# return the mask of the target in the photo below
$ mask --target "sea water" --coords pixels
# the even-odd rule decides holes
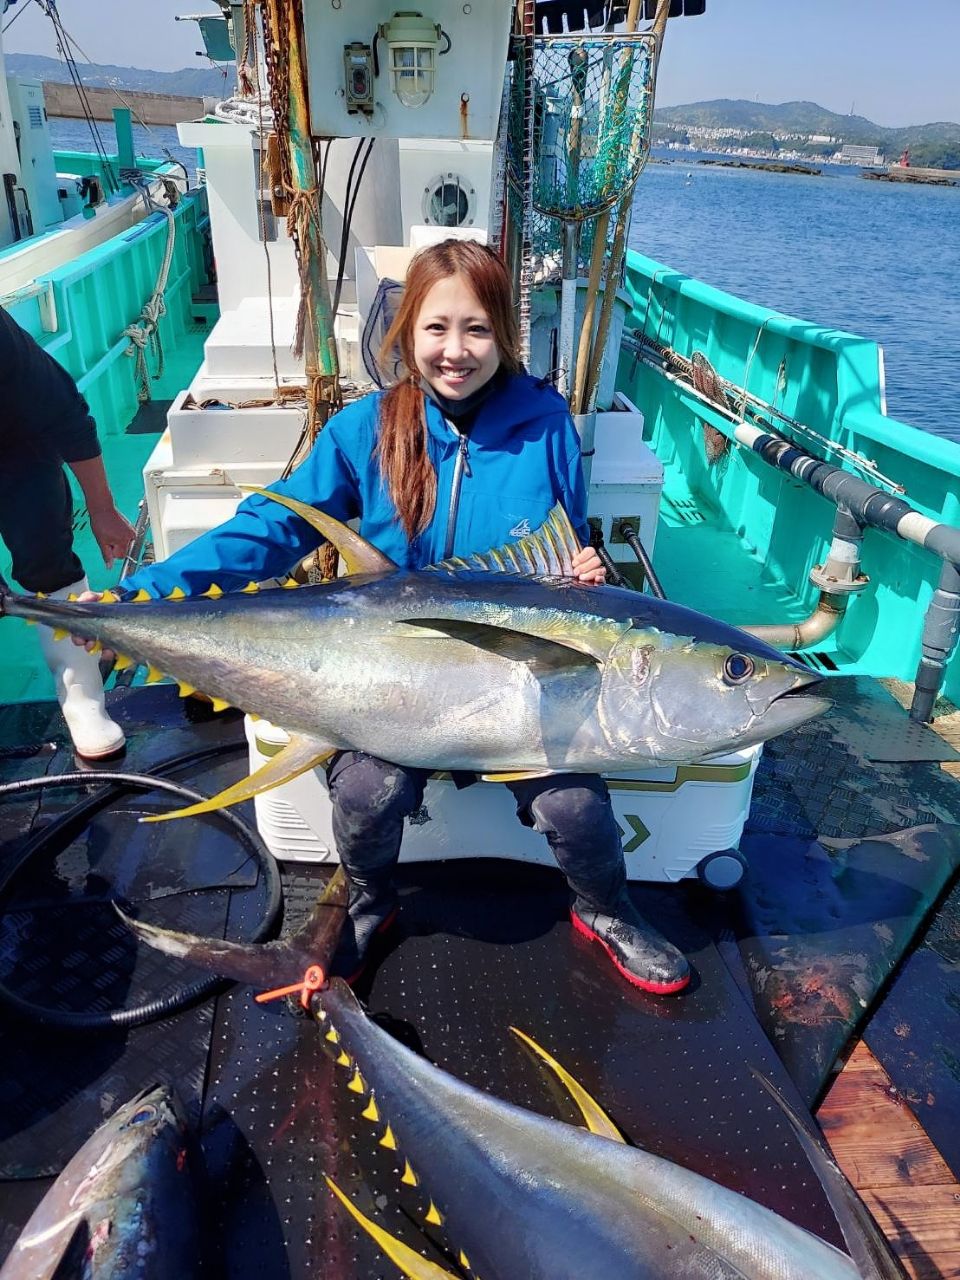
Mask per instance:
[[[638,184],[629,245],[645,255],[733,294],[806,321],[851,332],[878,342],[884,348],[888,416],[960,441],[960,188],[869,181],[857,169],[823,165],[821,177],[722,167],[676,151],[666,151],[666,163],[649,163]]]
[[[857,169],[824,165],[820,176],[783,174],[707,164],[705,155],[656,150],[637,187],[629,246],[665,264],[736,295],[799,318],[875,340],[884,348],[889,416],[960,441],[960,189],[867,181]],[[167,151],[196,177],[196,152],[180,146],[175,127],[133,126],[136,152],[156,157]],[[84,122],[54,119],[50,126],[56,148],[92,150],[90,131]],[[106,150],[116,151],[112,125],[99,125]]]

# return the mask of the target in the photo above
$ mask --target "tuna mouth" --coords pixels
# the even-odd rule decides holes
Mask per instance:
[[[815,673],[805,672],[792,686],[773,699],[761,720],[765,731],[769,729],[771,736],[795,727],[826,712],[834,705],[832,700],[821,695],[820,691],[825,685],[825,680]]]

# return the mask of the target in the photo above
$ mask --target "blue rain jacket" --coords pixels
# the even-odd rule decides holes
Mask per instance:
[[[378,460],[373,455],[378,440],[380,392],[351,404],[333,417],[319,436],[307,460],[288,478],[269,487],[316,507],[344,522],[359,517],[359,533],[403,568],[417,570],[443,559],[452,532],[452,554],[463,556],[500,546],[536,531],[557,501],[563,504],[583,544],[589,540],[579,438],[564,401],[557,392],[527,374],[511,376],[482,403],[468,436],[461,439],[432,400],[426,400],[430,456],[439,480],[434,518],[422,534],[408,542],[381,478]],[[142,587],[153,596],[166,596],[177,586],[187,594],[200,594],[214,582],[226,592],[266,578],[283,576],[320,544],[320,535],[298,515],[258,494],[244,501],[230,520],[198,538],[166,560],[138,571],[124,582],[127,595]],[[451,528],[451,501],[456,509]]]

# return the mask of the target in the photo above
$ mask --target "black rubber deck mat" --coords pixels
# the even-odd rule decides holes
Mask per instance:
[[[921,1123],[956,1177],[960,1180],[960,884],[947,897],[922,944],[907,959],[863,1033],[865,1041]]]
[[[909,723],[907,713],[874,681],[847,678],[830,681],[827,689],[838,705],[836,711],[766,744],[756,780],[753,804],[741,847],[750,870],[738,892],[741,913],[738,926],[742,953],[758,1016],[809,1106],[821,1095],[834,1061],[923,926],[924,920],[960,864],[960,786],[934,762],[868,760],[860,734],[847,732],[864,715]]]
[[[649,997],[621,980],[600,950],[573,933],[566,911],[567,891],[559,873],[544,868],[480,861],[403,868],[400,922],[371,979],[357,990],[381,1024],[457,1077],[532,1110],[577,1123],[572,1104],[531,1061],[508,1030],[515,1024],[549,1050],[594,1094],[632,1141],[741,1190],[834,1242],[839,1242],[831,1212],[791,1130],[748,1070],[752,1063],[790,1093],[789,1081],[705,931],[691,922],[686,889],[636,889],[636,901],[692,958],[697,974],[689,992],[670,998]],[[210,1180],[219,1191],[218,1231],[228,1277],[369,1277],[390,1272],[378,1250],[353,1224],[323,1185],[329,1173],[384,1225],[416,1247],[422,1240],[399,1196],[397,1155],[375,1147],[372,1126],[357,1116],[356,1100],[332,1074],[314,1023],[292,1017],[281,1005],[259,1006],[237,989],[220,1000],[205,1111],[204,1147]],[[318,872],[303,869],[286,881],[291,920],[310,906],[317,892]]]

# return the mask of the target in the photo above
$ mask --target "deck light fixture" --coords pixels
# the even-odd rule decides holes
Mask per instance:
[[[388,50],[388,63],[392,90],[402,105],[409,108],[420,108],[430,99],[434,88],[437,51],[442,39],[447,41],[447,47],[440,52],[445,53],[450,49],[450,39],[437,23],[431,21],[418,12],[401,11],[393,14],[389,22],[381,25],[378,30],[379,37],[385,40]]]

